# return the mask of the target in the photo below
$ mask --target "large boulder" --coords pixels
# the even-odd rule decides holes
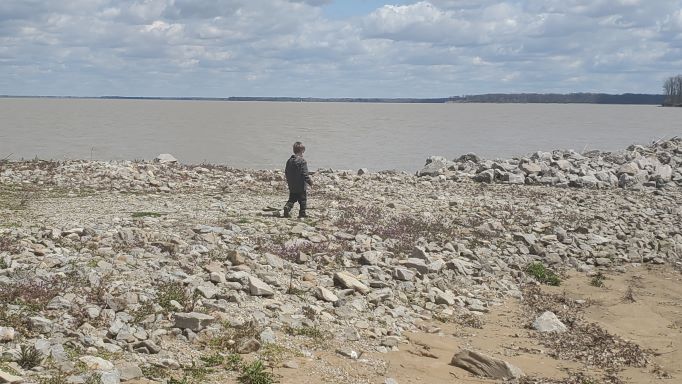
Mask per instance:
[[[490,378],[498,380],[521,378],[523,374],[521,369],[503,360],[497,359],[481,353],[465,349],[454,355],[450,364],[468,371],[476,375]]]
[[[542,333],[553,332],[561,333],[566,331],[567,327],[560,321],[554,313],[550,311],[546,311],[537,318],[533,323],[533,328],[538,331]]]
[[[163,164],[170,164],[177,163],[178,161],[175,157],[170,154],[160,154],[153,160],[156,162]]]

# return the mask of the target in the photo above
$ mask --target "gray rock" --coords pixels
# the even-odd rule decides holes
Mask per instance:
[[[344,271],[334,273],[334,282],[338,284],[343,288],[352,289],[363,294],[367,294],[371,289],[361,282],[359,280],[349,273]]]
[[[490,378],[498,380],[507,379],[515,379],[523,376],[521,369],[505,361],[477,352],[469,350],[463,350],[453,356],[450,364],[468,371],[476,375]]]
[[[474,180],[478,182],[489,183],[493,183],[495,179],[495,171],[491,169],[489,169],[476,174],[473,178]]]
[[[141,369],[137,364],[129,362],[125,362],[118,365],[117,364],[117,368],[120,374],[120,380],[125,382],[143,377],[143,373]]]
[[[85,364],[88,369],[95,371],[110,371],[114,369],[114,364],[107,360],[94,356],[87,356],[83,356],[79,358],[79,362],[80,361]]]
[[[268,284],[257,278],[253,276],[250,276],[248,282],[249,280],[249,290],[251,295],[256,296],[262,296],[269,297],[274,296],[275,292]]]
[[[394,269],[393,273],[393,277],[398,280],[405,281],[412,281],[416,275],[416,273],[406,268],[400,267],[398,267]]]
[[[521,169],[524,173],[529,174],[536,174],[541,172],[542,168],[540,164],[536,163],[523,163],[519,165],[519,169]]]
[[[533,328],[540,332],[544,333],[549,332],[555,332],[559,333],[566,332],[567,328],[557,317],[553,312],[546,311],[537,318],[533,323]]]
[[[420,246],[415,246],[417,247],[414,247],[411,254],[411,258],[421,259],[427,261],[429,260],[428,256],[424,247]]]
[[[0,326],[0,342],[4,342],[13,341],[15,337],[15,329],[11,327],[4,327]]]
[[[0,383],[16,384],[24,382],[22,377],[13,375],[0,369]]]
[[[173,156],[170,154],[160,154],[153,160],[161,164],[168,164],[177,163],[178,160]]]
[[[52,331],[53,323],[51,320],[39,316],[29,317],[29,322],[31,329],[36,331],[42,334],[48,333]]]
[[[419,273],[423,274],[427,274],[429,271],[428,265],[425,262],[425,260],[416,258],[408,258],[403,264],[405,267],[417,270]]]
[[[247,354],[252,353],[258,351],[261,347],[261,342],[255,339],[251,338],[243,341],[239,344],[237,348],[237,352],[240,354]]]
[[[276,342],[276,336],[272,329],[268,327],[261,332],[259,336],[261,342],[265,344],[272,343]]]
[[[112,370],[101,372],[100,378],[101,384],[119,384],[121,380],[120,379],[120,374],[118,370],[112,369]]]
[[[328,302],[334,303],[338,301],[339,299],[333,292],[323,287],[319,286],[316,290],[316,297],[321,300]]]
[[[174,315],[175,323],[174,327],[184,329],[189,329],[195,332],[197,332],[201,330],[214,321],[215,319],[214,317],[206,314],[195,312],[189,313],[175,313]]]

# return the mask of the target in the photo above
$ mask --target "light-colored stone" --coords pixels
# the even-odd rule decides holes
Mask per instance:
[[[272,288],[266,283],[254,276],[249,276],[249,290],[251,295],[256,296],[266,296],[264,297],[274,296],[275,292],[273,288]]]
[[[154,161],[162,164],[166,164],[177,163],[178,160],[173,156],[170,154],[165,153],[167,154],[159,154],[154,160]]]
[[[187,329],[197,332],[201,330],[214,321],[215,319],[214,317],[203,313],[193,312],[188,313],[175,313],[174,316],[175,323],[174,327],[178,328]]]
[[[533,328],[542,333],[549,332],[555,332],[559,333],[566,332],[567,328],[557,317],[553,312],[546,311],[537,318],[533,323]]]
[[[91,370],[102,371],[110,371],[114,369],[114,364],[107,360],[95,356],[91,356],[83,356],[79,358],[79,362],[80,361],[85,364],[87,368]]]
[[[4,342],[13,341],[15,337],[15,329],[11,327],[1,327],[0,325],[0,342]]]
[[[316,297],[321,300],[328,302],[332,302],[333,303],[338,301],[339,299],[333,292],[329,290],[324,287],[319,286],[316,290]]]
[[[371,289],[361,282],[355,277],[349,273],[344,271],[334,273],[334,279],[335,283],[340,284],[342,288],[352,289],[363,294],[367,294]]]

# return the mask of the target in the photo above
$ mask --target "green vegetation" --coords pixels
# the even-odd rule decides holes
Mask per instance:
[[[34,346],[30,346],[22,345],[20,348],[20,357],[17,363],[24,369],[31,369],[37,366],[42,362],[43,356],[41,352],[37,350]]]
[[[175,301],[186,308],[192,305],[192,297],[186,292],[182,283],[177,281],[175,282],[169,282],[160,284],[157,289],[157,303],[168,312],[172,312],[176,309],[171,303],[171,301]]]
[[[590,285],[594,286],[595,287],[603,288],[604,286],[605,277],[602,273],[601,271],[594,275],[590,281]]]
[[[561,281],[558,275],[557,275],[552,271],[547,268],[541,263],[538,262],[529,264],[526,268],[526,272],[536,280],[541,283],[554,286],[559,286]]]
[[[228,355],[226,359],[225,360],[225,368],[230,371],[236,371],[240,370],[240,369],[243,364],[243,358],[238,354],[235,353]]]
[[[241,374],[238,378],[239,384],[272,384],[277,382],[274,377],[272,373],[267,371],[265,366],[261,360],[256,360],[251,363],[243,366],[241,370]]]

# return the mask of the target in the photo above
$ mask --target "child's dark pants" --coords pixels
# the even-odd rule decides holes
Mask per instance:
[[[296,202],[298,202],[300,206],[299,217],[306,217],[306,210],[307,194],[304,190],[304,192],[296,193],[290,192],[289,197],[284,210],[284,214],[288,217],[291,210]]]

